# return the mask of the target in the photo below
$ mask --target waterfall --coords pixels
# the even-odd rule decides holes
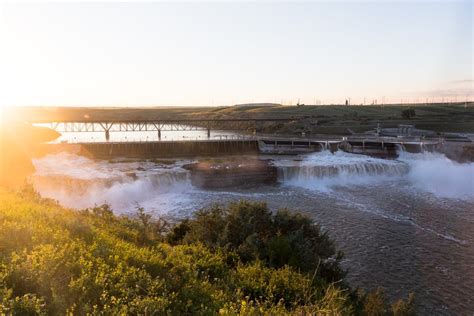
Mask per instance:
[[[95,161],[87,158],[66,153],[51,155],[33,161],[37,171],[31,178],[34,187],[42,196],[55,199],[65,206],[75,208],[84,208],[107,203],[117,212],[129,212],[133,210],[137,203],[141,204],[156,199],[160,195],[160,202],[164,202],[172,195],[176,196],[192,189],[189,172],[177,165],[157,166],[153,163],[143,162],[129,162],[111,163],[107,161]]]
[[[274,162],[278,169],[279,181],[284,184],[305,187],[305,188],[325,190],[332,186],[358,184],[366,184],[378,180],[402,176],[408,173],[409,169],[409,165],[401,161],[380,159],[362,155],[355,155],[339,151],[333,154],[327,151],[309,155],[298,161],[292,160],[279,160]]]
[[[408,165],[401,163],[393,164],[377,163],[379,164],[369,163],[358,163],[356,164],[346,164],[322,166],[288,166],[279,168],[279,176],[282,181],[289,180],[297,178],[304,179],[334,177],[348,177],[372,175],[402,175],[408,173]]]
[[[451,198],[474,201],[474,163],[459,163],[448,158],[442,154],[431,152],[426,152],[422,154],[402,153],[398,160],[405,162],[410,168],[407,178],[410,182],[414,189],[422,191],[428,192],[438,197],[447,198]]]
[[[375,158],[363,155],[357,155],[339,151],[333,154],[326,152],[317,153],[305,156],[302,160],[294,160],[282,159],[274,161],[274,165],[278,168],[279,181],[284,185],[296,186],[319,191],[327,191],[339,186],[347,186],[362,185],[366,187],[373,185],[387,185],[390,181],[403,180],[406,188],[415,192],[425,191],[437,197],[467,200],[474,200],[474,163],[458,163],[449,159],[442,154],[429,152],[415,153],[400,152],[399,158],[395,160],[390,160]]]

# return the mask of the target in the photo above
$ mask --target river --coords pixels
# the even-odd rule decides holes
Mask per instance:
[[[33,177],[34,186],[43,196],[54,198],[67,207],[82,208],[108,202],[118,214],[132,214],[137,203],[156,216],[179,219],[191,216],[193,211],[211,204],[243,199],[266,201],[272,209],[285,207],[311,215],[329,234],[345,254],[343,266],[348,269],[348,280],[352,286],[370,290],[379,286],[384,288],[392,300],[415,292],[417,311],[423,315],[457,315],[474,312],[474,163],[458,164],[437,153],[409,154],[403,152],[397,160],[386,160],[339,152],[322,152],[301,156],[262,156],[261,159],[270,159],[278,169],[278,184],[249,187],[236,187],[223,190],[205,190],[192,186],[189,172],[181,167],[191,160],[178,160],[168,161],[96,160],[67,153],[46,156],[33,161],[37,171]]]

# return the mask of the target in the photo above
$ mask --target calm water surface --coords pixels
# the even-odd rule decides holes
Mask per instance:
[[[188,126],[174,126],[173,129],[181,129],[170,131],[171,126],[164,126],[161,135],[161,140],[158,136],[158,131],[118,131],[114,126],[110,132],[109,140],[107,140],[104,131],[84,132],[63,132],[59,138],[55,139],[52,143],[59,143],[63,142],[72,143],[112,142],[143,141],[141,142],[152,141],[171,141],[182,140],[186,141],[193,140],[222,139],[239,136],[238,134],[231,131],[225,131],[211,130],[210,137],[207,134],[207,130],[203,129],[193,130]],[[34,124],[37,126],[51,128],[51,124]],[[96,130],[100,130],[100,126],[95,126]]]

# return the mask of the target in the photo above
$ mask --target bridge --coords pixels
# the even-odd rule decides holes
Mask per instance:
[[[346,137],[340,136],[316,135],[308,137],[276,135],[234,135],[216,140],[210,140],[210,130],[235,131],[256,131],[257,127],[261,126],[266,123],[285,122],[296,120],[299,118],[232,118],[230,119],[160,119],[138,120],[89,120],[34,121],[30,123],[44,124],[59,132],[105,132],[106,142],[92,143],[78,143],[82,148],[95,155],[105,157],[134,155],[139,156],[190,155],[194,154],[207,155],[230,153],[238,154],[245,153],[292,154],[308,153],[323,150],[336,151],[340,149],[348,152],[386,157],[395,156],[398,150],[413,152],[436,149],[443,143],[443,139],[433,139],[421,137],[401,136],[397,137],[359,134]],[[152,131],[157,132],[159,141],[119,142],[110,142],[110,132],[145,132]],[[161,141],[161,131],[195,131],[198,130],[207,130],[208,140],[183,141]]]
[[[149,131],[156,131],[160,140],[161,138],[161,131],[183,131],[206,130],[209,138],[211,130],[226,130],[233,131],[252,130],[254,131],[265,123],[284,122],[294,121],[297,118],[264,118],[252,119],[250,118],[242,119],[161,119],[139,120],[72,120],[50,121],[35,121],[29,123],[38,124],[49,124],[49,127],[59,132],[104,132],[107,140],[110,140],[110,132],[119,132],[130,131],[134,132]]]

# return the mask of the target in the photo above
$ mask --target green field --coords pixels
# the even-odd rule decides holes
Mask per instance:
[[[362,132],[375,128],[379,124],[383,127],[395,127],[401,124],[411,124],[420,129],[426,129],[438,132],[457,132],[474,133],[474,103],[446,104],[435,104],[385,105],[355,106],[333,105],[325,105],[315,106],[311,105],[297,106],[271,105],[257,105],[218,107],[189,107],[109,108],[62,108],[40,107],[18,108],[11,111],[11,117],[20,120],[50,120],[61,119],[78,120],[91,119],[95,120],[146,119],[179,119],[194,118],[213,119],[246,118],[295,118],[293,122],[268,124],[259,127],[259,132],[298,133],[305,132],[311,134],[347,134],[349,129],[358,132]],[[409,119],[403,118],[401,112],[408,108],[415,109],[415,116]]]

